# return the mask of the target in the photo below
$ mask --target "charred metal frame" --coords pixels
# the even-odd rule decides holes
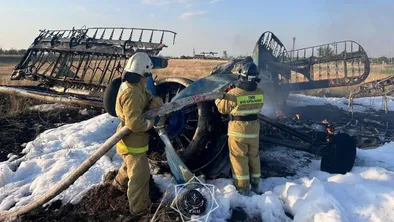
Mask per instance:
[[[273,82],[280,87],[287,89],[287,91],[292,91],[355,85],[360,83],[368,77],[370,70],[370,65],[368,57],[364,49],[356,41],[342,41],[321,45],[298,49],[291,51],[287,51],[282,42],[271,32],[264,32],[260,37],[252,54],[255,63],[257,63],[262,74],[262,78]],[[302,78],[297,73],[301,74]]]
[[[100,27],[84,28],[79,29],[63,30],[41,30],[27,51],[20,63],[16,65],[10,80],[28,79],[40,82],[40,86],[48,87],[66,95],[84,95],[86,99],[91,98],[101,98],[106,87],[113,79],[121,75],[128,58],[138,51],[148,52],[154,62],[156,67],[163,68],[167,66],[168,60],[158,56],[161,50],[167,46],[163,43],[165,34],[173,34],[173,45],[175,41],[176,33],[169,30],[138,28],[110,27]],[[275,86],[277,92],[288,92],[292,91],[355,85],[360,83],[368,77],[370,70],[369,59],[364,49],[357,43],[353,41],[344,41],[287,51],[283,43],[271,32],[267,31],[260,36],[252,53],[253,60],[259,67],[262,79],[271,83]],[[325,49],[327,53],[318,53]]]
[[[371,93],[373,90],[383,96],[384,102],[384,110],[387,115],[388,110],[387,105],[387,96],[390,96],[394,94],[394,89],[386,90],[388,86],[394,86],[394,76],[390,76],[385,78],[365,83],[364,83],[355,88],[350,94],[348,100],[348,108],[351,108],[353,112],[353,101],[356,95],[368,92]]]
[[[20,63],[16,65],[14,70],[11,76],[11,80],[30,79],[28,80],[39,81],[41,86],[54,87],[60,87],[62,92],[66,92],[70,94],[81,94],[81,90],[84,90],[87,96],[100,97],[109,83],[115,78],[121,75],[128,58],[137,52],[145,52],[149,54],[154,63],[154,68],[161,68],[166,67],[168,63],[167,59],[158,56],[159,52],[168,45],[163,44],[165,34],[173,34],[173,44],[175,41],[176,33],[169,30],[138,28],[110,27],[94,27],[92,28],[86,28],[67,30],[42,30],[28,49]]]

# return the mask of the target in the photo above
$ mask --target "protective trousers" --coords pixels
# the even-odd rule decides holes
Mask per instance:
[[[123,163],[119,170],[117,175],[115,179],[120,185],[125,187],[127,183],[127,195],[129,202],[129,208],[132,214],[138,214],[143,212],[149,209],[151,202],[149,196],[149,190],[150,170],[146,152],[142,153],[134,154],[125,154],[121,155],[123,159]]]
[[[250,183],[254,187],[258,187],[259,182],[261,173],[260,172],[259,144],[259,138],[252,138],[244,139],[240,140],[235,137],[229,136],[228,141],[230,160],[232,167],[234,185],[241,191],[248,192],[250,187]]]

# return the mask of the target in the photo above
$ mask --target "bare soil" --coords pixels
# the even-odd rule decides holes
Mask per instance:
[[[127,194],[113,187],[109,182],[89,190],[79,203],[74,205],[72,204],[61,205],[61,201],[53,202],[51,205],[41,208],[19,218],[18,221],[79,221],[83,222],[92,221],[143,221],[147,218],[141,218],[137,219],[130,216],[128,206]],[[153,203],[159,201],[162,194],[152,179],[150,180],[150,197]],[[107,174],[108,181],[110,181],[116,176],[116,170]],[[153,214],[157,207],[152,207],[152,212]]]

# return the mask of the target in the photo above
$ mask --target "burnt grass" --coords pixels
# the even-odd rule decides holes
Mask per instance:
[[[74,123],[89,119],[99,114],[104,113],[102,109],[86,107],[73,107],[57,109],[43,112],[41,111],[29,110],[28,108],[34,105],[43,104],[39,101],[17,97],[4,95],[0,95],[0,111],[2,114],[0,117],[0,161],[4,161],[8,159],[7,155],[11,154],[20,155],[20,152],[24,149],[23,144],[33,140],[41,133],[46,130],[58,127],[65,124]],[[81,109],[87,109],[87,112],[81,113]]]

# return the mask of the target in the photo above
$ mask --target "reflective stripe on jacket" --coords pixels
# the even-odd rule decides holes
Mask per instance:
[[[133,147],[128,147],[126,146],[122,143],[117,143],[117,148],[119,148],[119,149],[129,153],[140,153],[147,152],[148,150],[148,145],[145,145],[147,146],[137,148]]]
[[[264,103],[264,91],[258,88],[254,91],[247,91],[237,87],[229,91],[226,95],[223,100],[216,100],[215,103],[217,107],[219,112],[223,114],[230,114],[236,116],[243,116],[253,114],[258,114],[260,113]],[[253,121],[230,121],[228,125],[228,136],[239,138],[240,140],[254,138],[258,138],[259,136],[260,124],[258,120]]]
[[[120,140],[117,145],[117,152],[120,154],[135,153],[144,152],[144,150],[147,150],[148,144],[148,139],[150,135],[145,132],[153,127],[154,121],[144,118],[143,114],[147,109],[149,107],[149,103],[152,97],[145,89],[145,88],[141,83],[137,84],[132,84],[125,82],[123,82],[120,87],[116,101],[116,113],[121,121],[117,129],[118,132],[124,125],[128,127],[132,132]]]

